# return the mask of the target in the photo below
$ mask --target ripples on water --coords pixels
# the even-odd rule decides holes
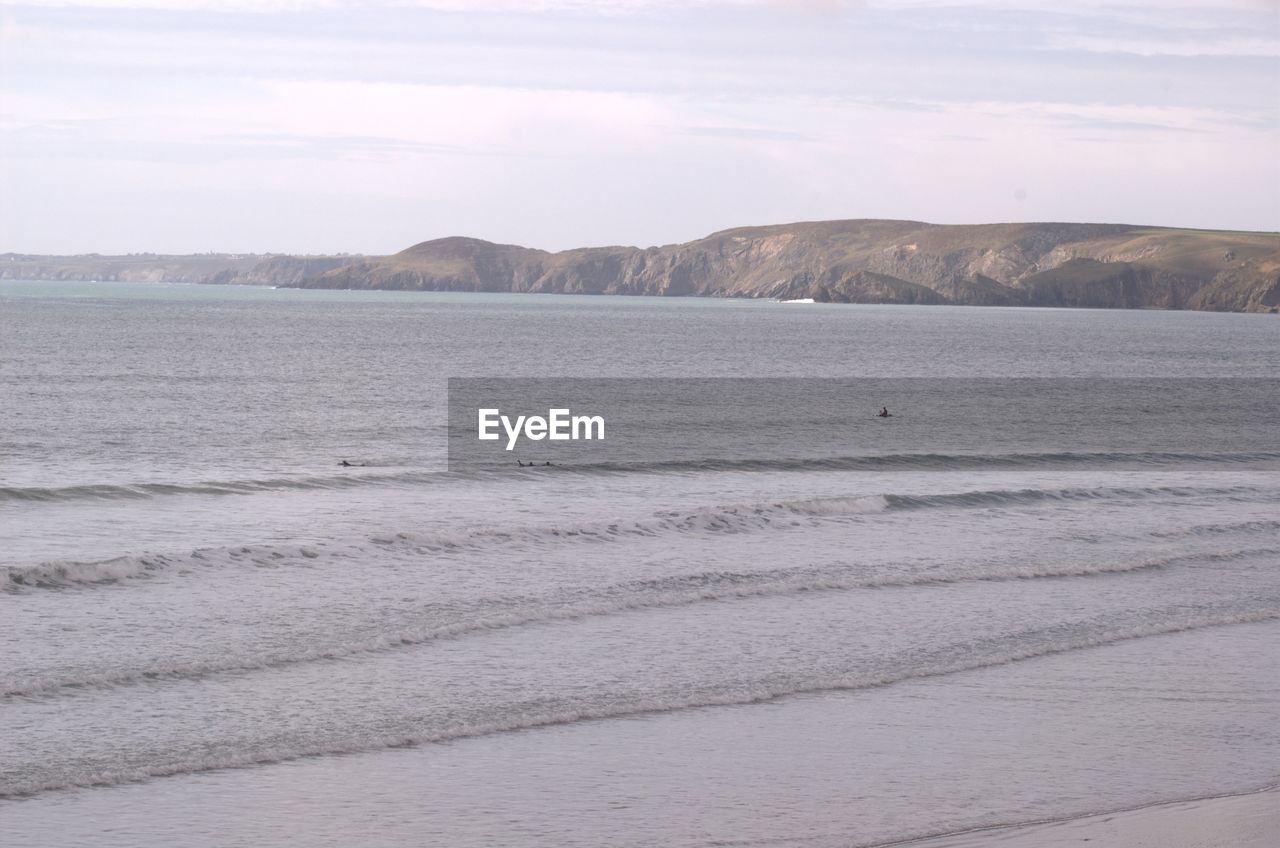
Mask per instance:
[[[7,545],[0,553],[0,829],[7,844],[552,845],[867,844],[991,823],[1045,818],[1261,786],[1279,777],[1280,603],[1279,455],[1209,433],[1198,451],[929,454],[464,473],[443,471],[440,449],[443,377],[481,373],[537,375],[1258,377],[1280,372],[1280,336],[1269,316],[922,308],[774,307],[770,304],[285,292],[172,287],[11,285],[0,288],[0,385],[7,409],[0,507]],[[340,471],[344,456],[370,465]]]

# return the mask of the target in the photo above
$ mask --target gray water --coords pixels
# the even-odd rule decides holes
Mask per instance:
[[[1280,448],[1265,442],[1275,407],[1238,379],[1280,374],[1280,324],[1272,315],[805,305],[742,301],[305,291],[164,285],[3,283],[0,297],[0,840],[4,845],[448,845],[867,845],[984,825],[1042,819],[1262,787],[1280,780]],[[1012,451],[1003,435],[951,455],[903,442],[831,463],[780,462],[455,473],[444,466],[447,377],[1072,378],[1077,386],[1152,379],[1231,388],[1199,443],[1152,455],[1129,423],[1091,450],[1058,448],[1046,405],[1037,449]]]

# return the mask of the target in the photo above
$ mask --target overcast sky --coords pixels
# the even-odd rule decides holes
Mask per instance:
[[[1280,4],[1274,0],[1187,0],[1187,4],[1016,0],[887,2],[741,2],[418,0],[364,4],[339,0],[74,0],[0,5],[0,251],[63,253],[250,251],[388,253],[433,237],[464,235],[551,249],[582,245],[671,243],[742,225],[839,218],[905,218],[945,223],[1058,220],[1280,230]]]

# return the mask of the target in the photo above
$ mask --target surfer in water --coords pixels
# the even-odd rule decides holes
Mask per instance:
[[[886,417],[892,417],[886,407],[883,407],[877,415],[877,417],[885,418]]]
[[[338,464],[342,467],[354,467],[352,463],[344,459]]]

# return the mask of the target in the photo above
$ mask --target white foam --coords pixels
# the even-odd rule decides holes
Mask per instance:
[[[610,700],[572,698],[504,705],[498,716],[474,715],[426,728],[415,725],[385,733],[351,737],[300,736],[290,742],[182,756],[178,759],[74,773],[60,771],[24,775],[0,785],[0,798],[15,798],[75,787],[105,786],[162,777],[272,764],[307,757],[365,752],[545,727],[691,709],[763,703],[794,695],[880,687],[907,680],[946,675],[1155,636],[1208,628],[1280,619],[1280,598],[1269,598],[1241,607],[1149,611],[1122,619],[1053,626],[995,640],[961,643],[918,654],[910,665],[883,672],[856,672],[740,681],[718,687],[657,691]]]

